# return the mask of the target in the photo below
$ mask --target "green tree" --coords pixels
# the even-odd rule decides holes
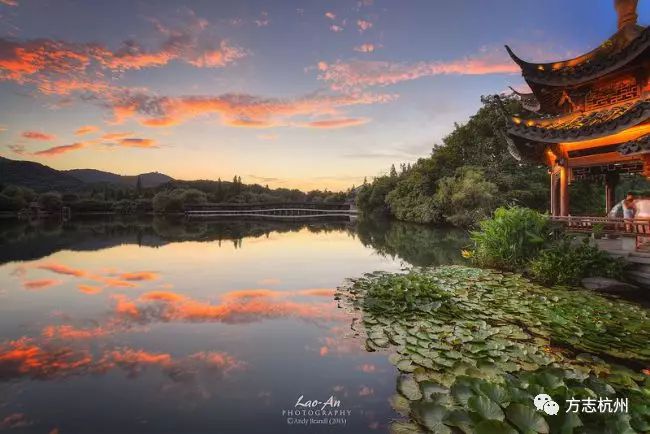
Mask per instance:
[[[39,205],[46,211],[53,212],[61,210],[63,204],[62,199],[60,193],[56,192],[48,192],[40,195],[38,201]]]
[[[483,173],[480,169],[468,165],[457,169],[455,176],[442,178],[438,183],[435,199],[436,206],[446,221],[456,226],[469,226],[488,217],[497,201],[498,188],[495,184],[486,180]]]

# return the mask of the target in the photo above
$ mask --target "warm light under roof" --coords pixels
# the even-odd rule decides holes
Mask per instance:
[[[560,144],[565,151],[572,150],[576,150],[627,142],[627,141],[634,140],[646,134],[650,133],[650,123],[646,122],[646,123],[632,127],[618,133],[594,139],[571,142],[564,142]]]

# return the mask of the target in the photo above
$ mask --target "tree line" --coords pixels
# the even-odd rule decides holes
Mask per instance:
[[[357,206],[365,214],[373,215],[380,214],[391,216],[399,220],[423,223],[448,224],[466,227],[490,216],[496,208],[506,205],[517,205],[543,212],[549,211],[550,181],[547,166],[515,160],[508,150],[508,145],[502,132],[506,124],[497,97],[481,97],[482,107],[463,125],[456,124],[454,130],[442,140],[441,144],[435,145],[429,157],[421,158],[412,165],[402,165],[399,171],[393,165],[386,175],[379,176],[361,186],[357,196]],[[575,181],[570,187],[571,214],[603,215],[605,206],[604,186],[602,182],[592,181]],[[648,189],[650,182],[637,176],[623,179],[616,191],[620,199],[628,189]],[[501,103],[509,113],[519,113],[522,109],[519,101],[513,97],[501,97]]]
[[[115,213],[128,214],[152,212],[161,213],[169,213],[182,212],[186,206],[207,203],[257,203],[280,202],[307,202],[311,203],[334,202],[344,202],[353,198],[354,188],[344,192],[331,192],[327,190],[316,190],[304,192],[297,189],[277,188],[255,184],[244,184],[239,176],[235,176],[232,181],[211,180],[185,181],[172,181],[153,188],[143,188],[139,178],[135,188],[121,185],[104,183],[100,184],[90,184],[81,189],[73,191],[53,191],[38,193],[26,187],[13,185],[0,185],[0,211],[9,212],[18,212],[27,208],[36,203],[40,209],[50,213],[60,211],[64,206],[70,208],[73,213]]]

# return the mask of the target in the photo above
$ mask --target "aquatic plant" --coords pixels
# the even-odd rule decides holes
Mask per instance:
[[[495,210],[493,217],[480,222],[478,230],[471,232],[471,237],[474,247],[472,257],[475,263],[481,266],[507,270],[522,270],[530,260],[537,256],[540,250],[550,243],[553,238],[553,233],[550,220],[547,215],[538,212],[527,208],[514,206],[512,207],[501,207]]]
[[[366,346],[369,351],[390,351],[389,359],[400,373],[392,405],[398,413],[408,418],[393,422],[392,431],[398,433],[436,432],[495,433],[602,432],[621,433],[646,432],[650,427],[650,379],[640,368],[650,363],[650,321],[647,310],[634,304],[602,297],[587,291],[545,288],[532,283],[520,275],[458,266],[448,266],[397,274],[377,272],[353,281],[337,295],[362,313],[363,332],[367,335]],[[569,398],[629,398],[629,413],[583,414],[561,412],[554,417],[535,410],[532,398],[540,393],[547,393],[565,410]]]
[[[621,258],[614,258],[591,243],[589,238],[584,238],[583,242],[576,242],[569,237],[561,240],[550,247],[540,252],[539,256],[531,261],[529,269],[531,276],[537,281],[546,285],[555,285],[559,284],[570,285],[579,285],[583,278],[593,276],[620,278],[626,265]]]

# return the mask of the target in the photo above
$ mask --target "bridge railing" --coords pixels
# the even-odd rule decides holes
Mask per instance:
[[[310,209],[333,210],[352,210],[355,208],[353,204],[347,203],[327,203],[297,202],[293,203],[289,202],[271,202],[267,203],[210,203],[190,205],[185,208],[185,211],[215,211],[219,210],[230,211],[252,210],[273,209]]]
[[[187,217],[225,217],[238,216],[292,218],[299,217],[319,217],[352,216],[356,215],[356,209],[348,204],[298,203],[292,204],[278,203],[267,203],[263,204],[222,204],[207,204],[188,207],[184,210]]]

